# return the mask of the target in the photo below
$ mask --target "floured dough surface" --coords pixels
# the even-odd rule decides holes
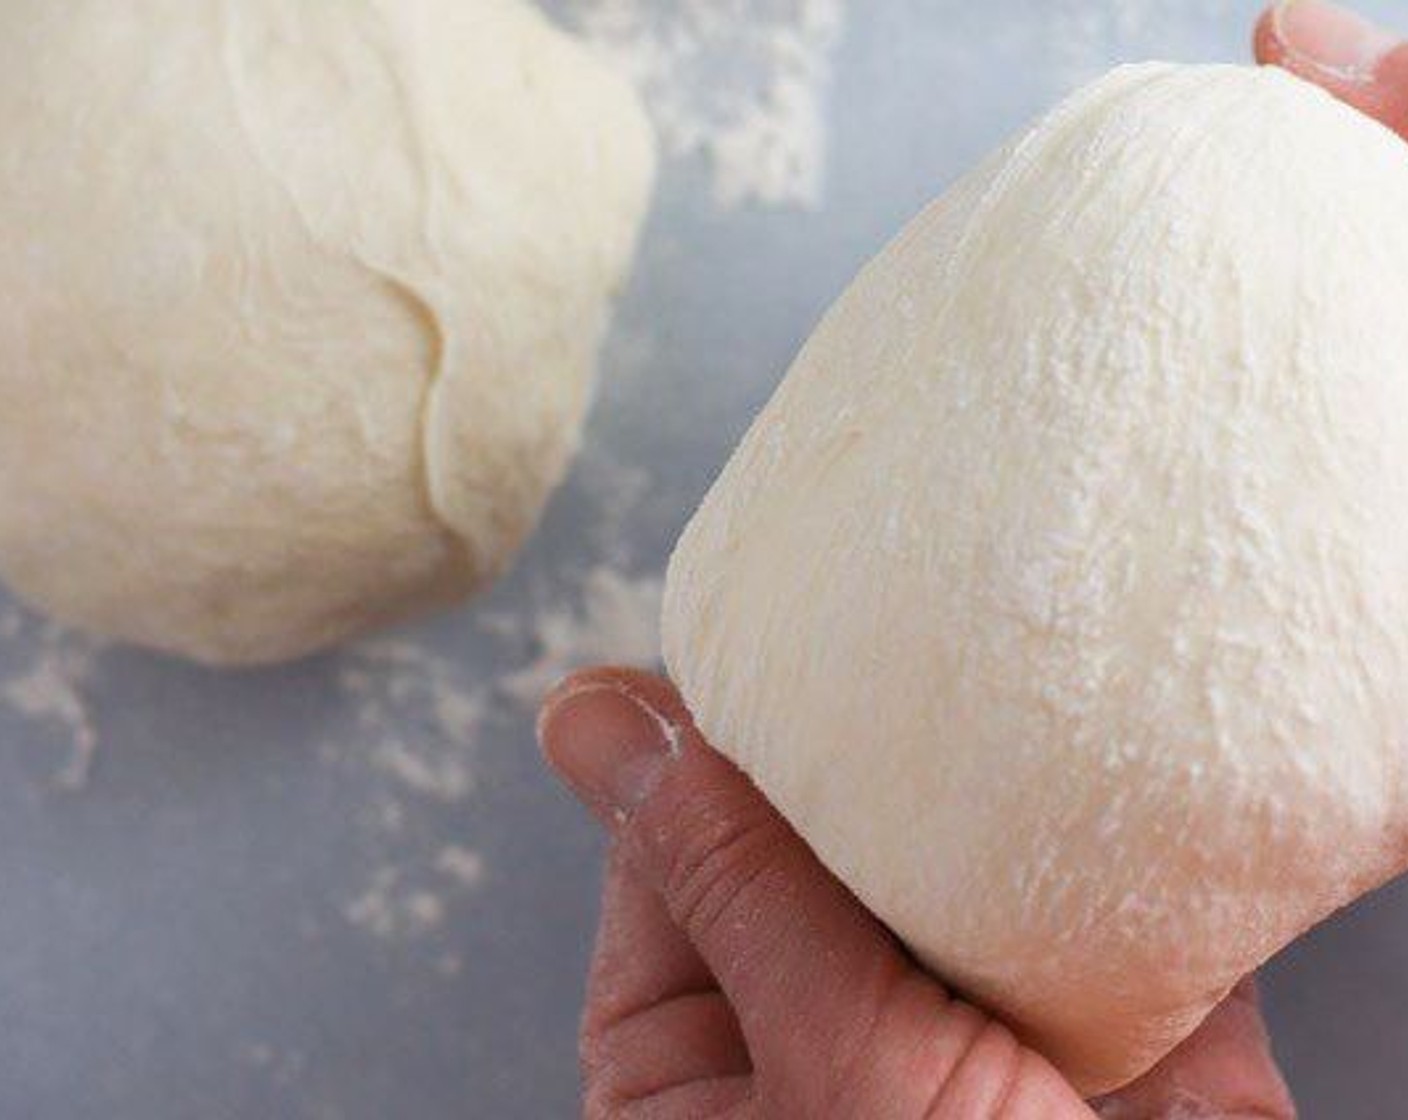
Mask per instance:
[[[653,144],[634,92],[522,0],[350,0],[311,4],[264,0],[14,0],[0,15],[0,391],[0,572],[19,593],[72,623],[211,662],[258,662],[298,655],[379,622],[469,593],[499,572],[530,529],[576,444],[610,300],[628,269],[654,172]]]
[[[671,569],[663,623],[668,662],[707,735],[745,769],[839,876],[947,980],[1006,1017],[1088,1092],[1108,1090],[1139,1075],[1186,1036],[1237,981],[1300,932],[1404,866],[1403,748],[1408,739],[1408,184],[1408,150],[1393,134],[1279,70],[1148,65],[1121,69],[1072,98],[925,212],[868,268],[820,327],[684,535]]]

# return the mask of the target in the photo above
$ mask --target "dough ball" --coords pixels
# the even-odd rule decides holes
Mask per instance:
[[[0,19],[0,510],[0,572],[18,593],[70,623],[217,664],[262,662],[297,656],[376,624],[466,595],[499,573],[529,531],[577,443],[609,301],[626,273],[653,178],[653,143],[634,93],[522,0],[251,0],[198,4],[182,0],[9,0]]]
[[[772,797],[829,866],[943,978],[1007,1019],[1087,1092],[1107,1091],[1141,1074],[1190,1033],[1235,983],[1302,931],[1405,866],[1404,749],[1408,733],[1408,149],[1388,131],[1279,70],[1151,65],[1122,69],[1075,96],[928,210],[867,270],[826,319],[687,530],[671,567],[664,624],[668,661],[704,731]]]

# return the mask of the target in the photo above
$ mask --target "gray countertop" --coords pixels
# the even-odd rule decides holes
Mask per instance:
[[[872,251],[986,150],[1072,87],[1120,59],[1244,59],[1254,0],[680,0],[561,0],[554,8],[601,39],[647,83],[670,152],[641,260],[607,353],[604,388],[581,462],[515,573],[485,601],[390,637],[274,672],[218,675],[63,633],[0,599],[0,1118],[98,1120],[564,1117],[576,1114],[575,1030],[602,853],[596,831],[540,768],[527,699],[543,679],[579,660],[649,657],[658,578],[675,533],[819,316]],[[1279,1048],[1308,1117],[1390,1117],[1406,1112],[1397,1079],[1408,1050],[1408,890],[1394,887],[1308,938],[1269,968],[1266,989]],[[751,127],[782,121],[802,136],[761,141]],[[1363,7],[1408,22],[1408,5],[1381,0]]]

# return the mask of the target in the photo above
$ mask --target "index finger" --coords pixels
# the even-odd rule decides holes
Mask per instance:
[[[1274,1058],[1252,979],[1245,980],[1199,1029],[1143,1079],[1102,1101],[1097,1111],[1104,1117],[1194,1115],[1229,1117],[1257,1117],[1266,1120],[1295,1120],[1295,1105]]]
[[[1258,62],[1279,66],[1324,88],[1347,103],[1373,117],[1408,138],[1408,44],[1403,37],[1346,8],[1321,0],[1283,0],[1264,13],[1255,30],[1254,48]]]

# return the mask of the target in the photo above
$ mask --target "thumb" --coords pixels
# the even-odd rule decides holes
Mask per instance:
[[[1346,8],[1324,0],[1282,0],[1266,12],[1258,24],[1255,37],[1256,58],[1263,63],[1278,65],[1320,86],[1408,138],[1408,44],[1403,37]]]
[[[549,762],[610,830],[618,857],[658,892],[670,917],[699,952],[737,1015],[761,1089],[778,1106],[767,1114],[814,1115],[989,1115],[1005,1104],[1010,1115],[1090,1115],[1053,1069],[999,1025],[957,1000],[914,966],[890,935],[819,862],[807,846],[739,771],[703,741],[678,695],[664,680],[609,669],[573,678],[547,700],[539,730]]]
[[[818,862],[804,843],[740,772],[703,742],[677,693],[666,682],[641,674],[604,670],[569,679],[545,704],[539,730],[550,765],[607,826],[618,854],[646,884],[658,891],[670,916],[695,947],[735,1009],[756,1062],[767,1060],[758,1050],[782,1044],[788,1051],[835,1052],[837,1029],[862,1019],[909,964],[889,935]]]

